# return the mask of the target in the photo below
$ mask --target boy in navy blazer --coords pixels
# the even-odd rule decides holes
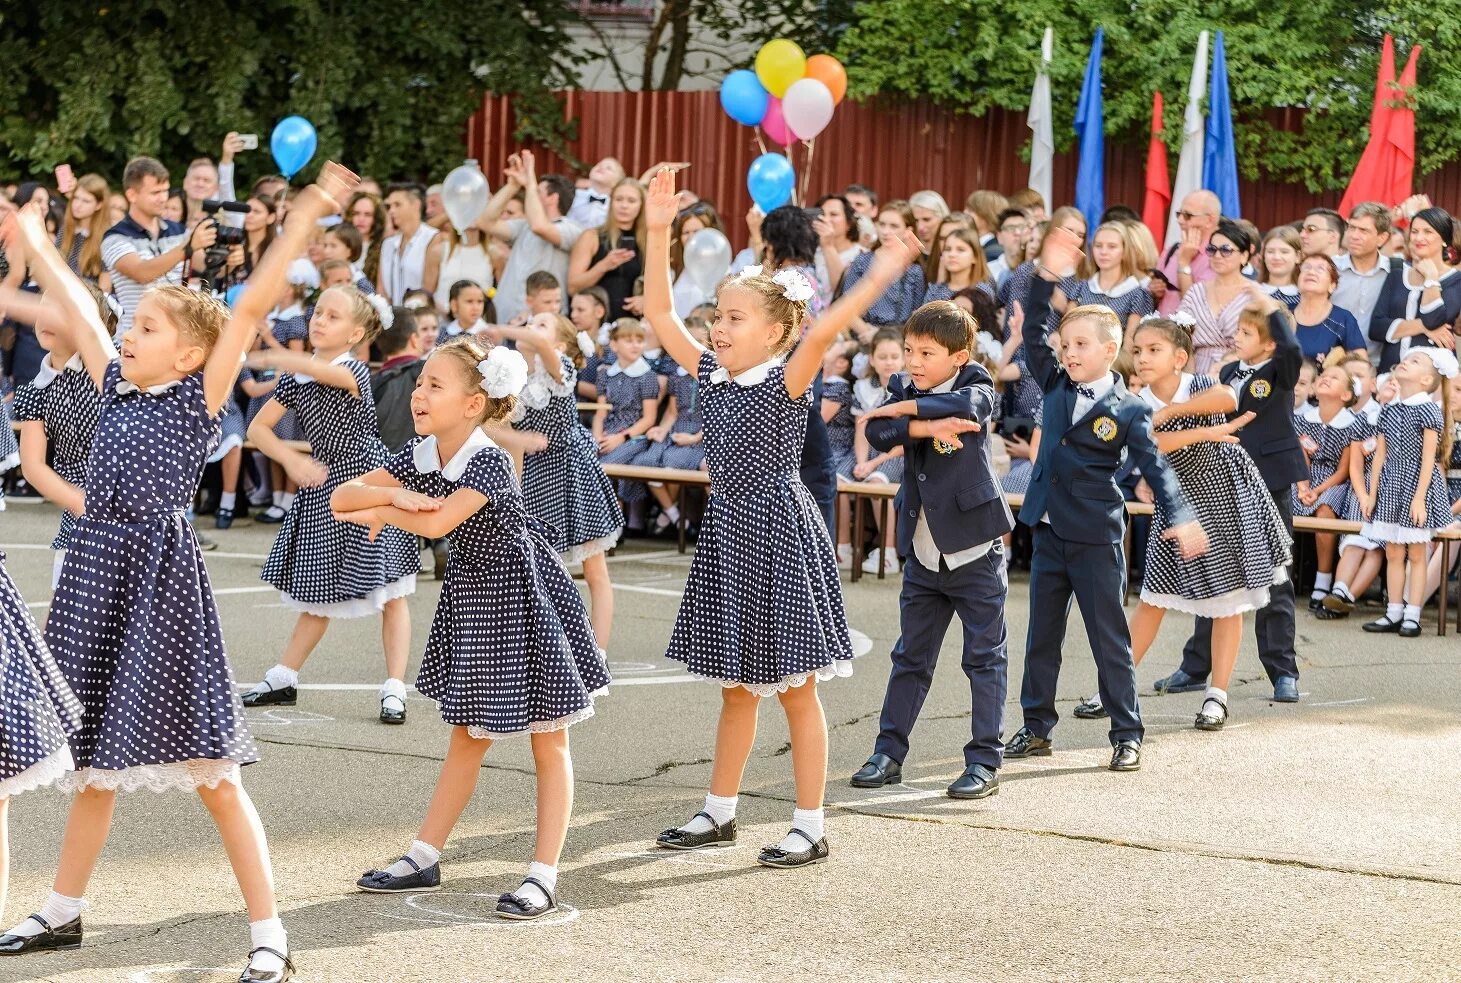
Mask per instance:
[[[896,500],[898,554],[908,557],[900,600],[901,635],[892,652],[892,664],[874,753],[850,781],[856,787],[877,787],[901,780],[901,766],[909,750],[909,736],[929,689],[944,636],[955,613],[963,625],[963,667],[972,691],[971,738],[964,748],[965,772],[947,789],[951,798],[978,799],[996,793],[1002,756],[1003,707],[1007,690],[1007,667],[1005,605],[1008,583],[1002,537],[1013,528],[1014,520],[993,473],[986,428],[997,401],[991,377],[981,365],[970,362],[978,326],[971,315],[945,300],[921,306],[904,326],[905,372],[892,378],[885,403],[865,415],[867,440],[880,451],[904,448],[904,479]]]
[[[1005,748],[1008,759],[1050,755],[1056,721],[1055,697],[1071,595],[1078,601],[1097,667],[1099,691],[1111,719],[1112,771],[1139,769],[1143,728],[1139,713],[1129,633],[1122,605],[1126,573],[1123,545],[1126,504],[1115,478],[1129,449],[1159,503],[1174,520],[1165,535],[1176,540],[1185,558],[1204,552],[1207,539],[1182,495],[1176,478],[1156,448],[1148,404],[1128,392],[1111,367],[1120,349],[1122,323],[1108,308],[1090,304],[1066,310],[1060,324],[1062,355],[1059,361],[1047,342],[1045,329],[1056,272],[1074,266],[1080,250],[1070,234],[1053,227],[1046,237],[1025,306],[1023,336],[1027,364],[1044,393],[1042,440],[1020,516],[1035,531],[1030,586],[1031,609],[1021,696],[1024,724]]]

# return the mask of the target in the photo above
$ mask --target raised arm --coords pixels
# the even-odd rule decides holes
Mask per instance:
[[[514,154],[510,156],[503,183],[490,199],[486,207],[474,223],[480,230],[494,238],[504,241],[511,241],[511,227],[500,218],[503,209],[522,189],[522,185],[517,179],[521,172],[518,156]]]
[[[539,332],[529,327],[502,325],[494,329],[502,338],[513,341],[520,351],[525,350],[537,355],[548,375],[556,382],[560,383],[564,382],[562,365],[558,352],[551,341]]]
[[[255,351],[247,357],[247,367],[258,369],[272,369],[282,372],[308,375],[320,384],[347,391],[356,396],[360,395],[358,381],[352,371],[345,366],[319,360],[306,353],[281,348]]]
[[[524,208],[526,218],[532,231],[555,247],[563,248],[561,228],[549,219],[539,191],[535,169],[534,157],[531,151],[524,150],[521,154],[523,184],[525,193]]]
[[[16,215],[20,238],[30,263],[32,275],[50,299],[56,303],[65,332],[74,344],[98,390],[102,389],[108,364],[117,357],[117,351],[104,325],[92,295],[74,274],[56,249],[45,229],[42,215],[37,205],[28,205]]]
[[[644,312],[662,346],[681,367],[691,374],[698,374],[700,358],[706,350],[689,333],[674,309],[669,255],[670,249],[670,228],[678,210],[674,173],[665,167],[655,175],[649,186],[644,209],[647,231],[645,270]]]

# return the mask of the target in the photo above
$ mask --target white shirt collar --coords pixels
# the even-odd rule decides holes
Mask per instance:
[[[626,367],[617,362],[608,368],[607,375],[612,376],[622,374],[632,378],[637,378],[651,371],[651,367],[645,358],[642,356],[633,363]]]
[[[710,383],[717,384],[727,382],[733,378],[736,383],[744,387],[756,386],[764,382],[772,367],[781,364],[782,358],[776,357],[745,370],[738,375],[732,377],[727,369],[720,367],[713,371],[710,377]]]
[[[499,446],[479,428],[474,428],[458,452],[445,465],[440,460],[436,435],[427,436],[416,444],[413,450],[413,463],[419,473],[430,474],[439,471],[446,480],[454,482],[460,479],[471,459],[480,451],[486,448],[494,448]]]
[[[158,396],[182,384],[183,379],[177,379],[164,383],[147,387],[143,389],[125,379],[121,379],[116,383],[115,392],[119,395],[127,395],[135,392],[142,391],[149,395]]]
[[[1335,258],[1334,262],[1341,272],[1350,272],[1362,277],[1387,274],[1390,269],[1390,257],[1380,254],[1377,258],[1377,264],[1368,271],[1364,272],[1359,271],[1354,268],[1352,259],[1350,254],[1346,252]]]
[[[295,372],[294,377],[297,384],[305,384],[315,382],[315,377],[306,373]],[[338,365],[353,359],[353,353],[348,350],[330,361],[330,365]]]
[[[1419,392],[1398,401],[1402,404],[1414,406],[1434,402],[1432,394],[1424,392]]]
[[[1355,418],[1353,413],[1347,408],[1342,408],[1330,422],[1326,425],[1338,429],[1346,428]],[[1305,421],[1323,424],[1318,406],[1313,404],[1306,404],[1299,414]]]
[[[1192,384],[1194,376],[1188,373],[1181,373],[1179,379],[1179,385],[1174,395],[1173,402],[1181,403],[1187,401],[1190,397]],[[1155,394],[1150,386],[1145,386],[1140,393],[1140,398],[1156,411],[1165,408],[1168,404],[1164,402]]]
[[[1123,296],[1131,291],[1139,288],[1140,284],[1135,276],[1130,276],[1119,282],[1109,291],[1101,288],[1099,281],[1099,274],[1095,274],[1087,282],[1087,286],[1094,292],[1103,296],[1115,298]]]
[[[32,384],[36,389],[44,389],[63,372],[76,371],[84,371],[84,365],[82,357],[78,351],[69,359],[59,371],[51,367],[51,361],[53,356],[48,354],[42,361]]]
[[[1240,360],[1238,363],[1239,370],[1246,372],[1253,372],[1258,370],[1267,365],[1271,360],[1271,358],[1252,364]]]
[[[1086,383],[1074,383],[1091,389],[1095,393],[1094,400],[1099,402],[1114,386],[1116,378],[1114,373],[1108,372],[1102,378]],[[1078,395],[1077,398],[1085,398]]]
[[[302,316],[304,311],[302,305],[296,302],[281,310],[277,310],[272,317],[273,321],[287,320]]]

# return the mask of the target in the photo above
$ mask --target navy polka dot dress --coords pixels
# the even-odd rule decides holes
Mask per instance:
[[[823,518],[798,474],[811,398],[810,388],[795,400],[787,394],[782,364],[766,363],[730,380],[718,367],[713,353],[702,352],[699,369],[706,452],[711,488],[694,559],[666,656],[685,664],[692,675],[767,696],[815,678],[851,675],[852,653],[834,552]]]
[[[258,760],[226,655],[213,593],[195,535],[186,519],[207,456],[219,438],[219,416],[208,414],[201,372],[152,391],[140,391],[122,379],[117,360],[107,367],[97,432],[86,467],[86,514],[77,520],[45,630],[45,639],[84,712],[82,727],[70,739],[77,771],[60,782],[72,791],[88,785],[121,790],[214,787],[222,780],[238,781],[238,766]]]
[[[272,398],[296,413],[314,458],[328,468],[328,477],[320,486],[299,489],[292,506],[282,523],[260,577],[279,590],[286,607],[326,618],[356,618],[380,613],[387,601],[414,593],[420,564],[416,536],[388,527],[372,543],[363,527],[334,520],[329,503],[335,488],[385,464],[389,456],[380,438],[367,365],[346,353],[333,361],[348,368],[358,384],[359,394],[286,373],[280,377]]]
[[[292,341],[308,342],[308,319],[301,314],[278,318],[271,323],[271,333],[280,346],[287,348]],[[298,441],[307,439],[300,427],[296,414],[290,409],[274,427],[274,434],[283,440]],[[245,430],[257,414],[270,399],[271,393],[260,396],[252,397],[244,411]],[[249,370],[256,381],[265,381],[275,377],[273,370]]]
[[[884,403],[887,397],[887,390],[874,375],[857,381],[852,386],[852,401],[851,412],[854,422],[866,413]],[[852,471],[857,463],[854,442],[854,452],[847,460],[845,470],[839,466],[838,472],[840,476],[850,481],[858,480],[875,482],[881,480],[896,484],[902,482],[904,471],[904,461],[901,453],[885,461],[863,479],[856,478]],[[867,460],[880,456],[876,449],[869,447]]]
[[[1162,537],[1172,522],[1159,502],[1155,507],[1147,548],[1141,599],[1144,603],[1208,618],[1223,618],[1266,606],[1272,585],[1286,581],[1293,543],[1256,466],[1241,445],[1200,441],[1164,455],[1178,478],[1183,494],[1209,539],[1209,551],[1193,560],[1183,560],[1175,543]],[[1222,415],[1176,418],[1155,429],[1159,432],[1173,432],[1222,424]],[[1210,378],[1184,375],[1173,402],[1184,402],[1219,384]],[[1165,406],[1148,387],[1139,395],[1155,411]]]
[[[442,464],[434,437],[415,438],[387,464],[387,471],[407,489],[442,499],[465,487],[486,496],[488,501],[448,534],[450,560],[415,687],[423,695],[435,701],[445,723],[467,727],[472,737],[489,739],[563,729],[594,714],[594,700],[611,682],[578,590],[538,521],[527,514],[510,457],[480,431],[476,431],[452,460]]]
[[[1461,421],[1453,424],[1452,446],[1446,474],[1449,497],[1453,505],[1461,498]]]
[[[1338,468],[1342,455],[1352,442],[1364,440],[1368,427],[1348,409],[1341,409],[1328,423],[1322,420],[1317,406],[1306,406],[1295,415],[1295,428],[1310,458],[1310,487],[1315,488],[1332,477]],[[1292,498],[1292,510],[1295,515],[1313,516],[1321,505],[1330,507],[1337,518],[1343,516],[1345,505],[1350,493],[1348,482],[1344,481],[1328,490],[1309,507],[1301,502],[1296,491]]]
[[[825,422],[835,470],[842,475],[849,475],[854,462],[855,421],[853,415],[853,396],[851,384],[844,378],[839,377],[823,378],[823,405],[836,405],[837,409],[830,421]]]
[[[613,486],[603,471],[591,433],[579,421],[575,391],[576,371],[569,357],[559,355],[563,382],[555,382],[535,359],[534,370],[518,399],[512,424],[515,429],[540,433],[548,439],[547,449],[523,457],[523,498],[528,512],[551,528],[550,543],[573,564],[614,547],[624,520]]]
[[[81,726],[82,710],[39,632],[20,593],[4,566],[4,556],[0,553],[0,800],[54,782],[73,767],[66,736]]]
[[[16,387],[14,402],[16,420],[23,422],[43,422],[53,470],[63,479],[79,487],[85,488],[86,464],[96,432],[101,406],[101,397],[78,354],[72,357],[59,372],[51,368],[48,356],[34,380]],[[63,511],[59,530],[51,545],[53,550],[66,550],[77,518],[68,511]]]
[[[1426,521],[1418,525],[1411,516],[1411,503],[1418,487],[1424,436],[1427,429],[1440,434],[1445,426],[1440,406],[1424,392],[1403,400],[1397,400],[1383,407],[1379,415],[1378,434],[1384,438],[1386,452],[1377,483],[1376,506],[1362,529],[1362,536],[1383,543],[1410,543],[1429,542],[1434,531],[1443,528],[1452,521],[1448,491],[1439,461],[1434,462],[1425,500]]]
[[[8,472],[19,466],[20,460],[18,439],[13,427],[13,419],[11,402],[0,398],[0,475]],[[3,496],[0,496],[0,510],[4,509]]]
[[[1367,487],[1371,477],[1373,454],[1377,444],[1377,428],[1380,406],[1376,400],[1371,399],[1362,410],[1355,413],[1356,421],[1353,438],[1356,442],[1353,453],[1361,454],[1363,479]],[[1363,522],[1364,518],[1356,489],[1351,482],[1349,486],[1340,518],[1350,521]],[[1350,540],[1350,535],[1341,539],[1341,549],[1345,542]],[[1373,543],[1365,548],[1375,548]]]
[[[616,365],[599,367],[597,386],[600,398],[611,404],[604,421],[602,432],[606,436],[623,432],[638,423],[643,417],[643,401],[660,398],[660,376],[654,372],[648,362],[641,359],[625,372]],[[629,463],[645,449],[644,441],[629,440],[601,457],[605,463]]]
[[[698,382],[695,376],[675,364],[667,375],[667,396],[674,398],[676,416],[674,424],[664,440],[653,443],[631,462],[635,465],[690,470],[700,470],[705,457],[703,440],[687,444],[677,444],[670,437],[675,434],[701,434],[703,429]]]

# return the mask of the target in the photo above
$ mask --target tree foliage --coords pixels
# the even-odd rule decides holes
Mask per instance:
[[[110,6],[32,0],[0,6],[0,173],[41,174],[64,162],[118,177],[119,163],[134,154],[153,154],[176,168],[198,154],[215,155],[226,131],[257,132],[261,150],[238,161],[251,175],[271,171],[267,137],[278,119],[295,112],[314,123],[321,141],[310,171],[326,158],[335,157],[364,172],[381,175],[437,174],[461,161],[464,125],[487,91],[515,93],[520,128],[559,146],[566,135],[561,112],[550,93],[575,81],[565,28],[574,16],[566,4],[456,3],[445,0],[256,0],[244,4],[178,3],[171,0],[130,0]]]
[[[1164,92],[1166,137],[1174,148],[1180,144],[1182,118],[1197,36],[1201,30],[1224,30],[1240,166],[1248,177],[1303,182],[1313,191],[1344,186],[1365,144],[1382,36],[1387,30],[1396,36],[1398,72],[1412,43],[1422,42],[1416,94],[1418,167],[1428,172],[1461,155],[1461,131],[1449,124],[1461,113],[1461,20],[1422,0],[1377,0],[1362,5],[1351,0],[1211,0],[1197,5],[1185,0],[1017,0],[989,5],[963,0],[884,0],[858,4],[837,50],[848,67],[853,95],[924,96],[975,114],[996,107],[1027,110],[1044,27],[1055,27],[1055,55],[1051,69],[1057,147],[1069,146],[1074,137],[1071,125],[1090,43],[1097,25],[1105,27],[1103,69],[1106,131],[1116,138],[1145,139],[1154,89]],[[1274,109],[1304,109],[1301,130],[1286,129]]]

